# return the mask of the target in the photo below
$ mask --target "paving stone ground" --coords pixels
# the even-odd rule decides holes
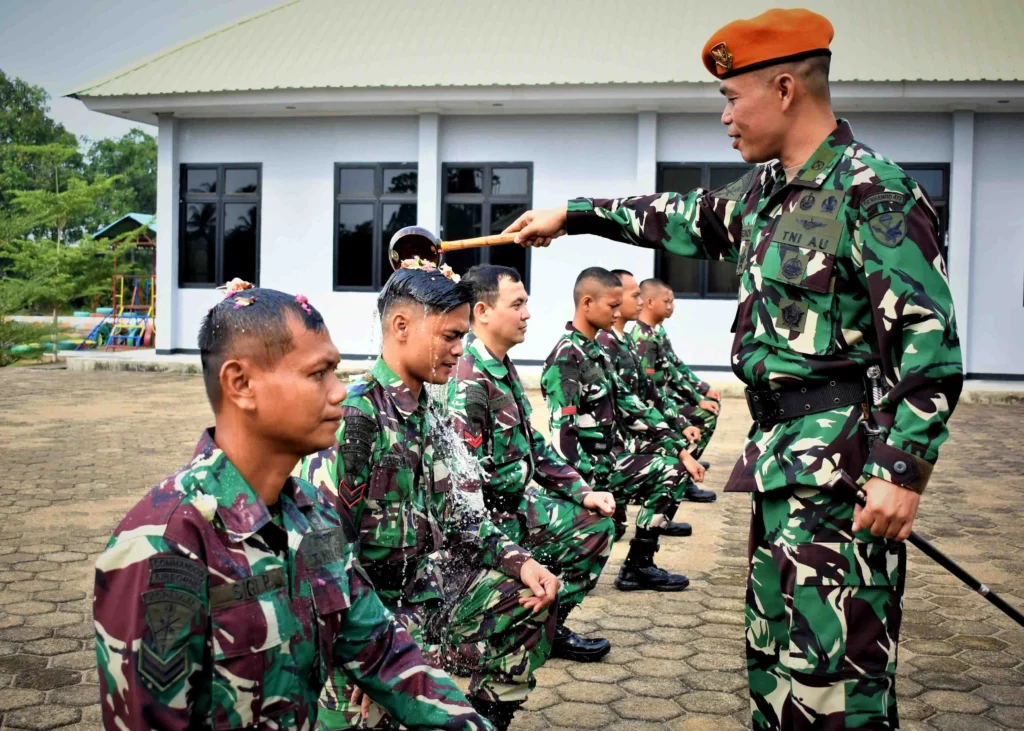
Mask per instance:
[[[94,562],[119,518],[153,484],[187,460],[202,428],[211,420],[199,377],[156,373],[76,372],[38,368],[0,370],[0,729],[98,729],[100,722],[90,606]],[[738,729],[748,724],[742,636],[742,607],[749,500],[743,495],[722,495],[714,505],[685,504],[677,517],[694,524],[693,538],[666,540],[657,560],[666,568],[687,573],[694,583],[680,594],[617,593],[611,584],[626,551],[625,542],[617,546],[599,588],[569,622],[579,631],[600,633],[613,641],[614,649],[602,664],[581,665],[553,659],[539,672],[539,687],[513,725],[515,730],[600,728],[615,731]],[[898,683],[904,729],[981,729],[1024,728],[1024,631],[912,549]],[[918,529],[1018,607],[1024,607],[1024,456],[1018,439],[1024,424],[1024,406],[970,406],[957,409],[951,437],[924,501]],[[720,430],[707,454],[714,464],[707,485],[721,489],[749,423],[741,401],[727,399]]]

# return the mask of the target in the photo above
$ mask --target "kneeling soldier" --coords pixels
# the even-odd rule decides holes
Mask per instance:
[[[574,287],[575,315],[546,361],[541,383],[549,413],[552,443],[559,454],[593,484],[601,485],[622,501],[638,500],[642,503],[629,553],[614,585],[622,591],[653,589],[660,591],[681,591],[689,585],[688,578],[658,569],[653,562],[659,537],[679,505],[674,497],[687,473],[702,482],[704,470],[685,450],[685,440],[672,430],[655,409],[650,408],[623,386],[603,348],[595,341],[599,331],[612,328],[622,301],[622,280],[601,267],[592,267],[581,272]],[[615,445],[615,431],[621,428],[624,433],[641,433],[659,447],[657,452],[636,453],[624,451]]]
[[[666,407],[672,416],[682,419],[700,430],[700,437],[692,451],[695,457],[702,455],[714,433],[721,406],[721,394],[699,378],[676,354],[662,322],[674,315],[674,292],[660,280],[651,278],[641,282],[642,308],[633,333],[643,368],[664,396]],[[708,494],[688,493],[686,499],[696,502],[713,502],[717,496],[713,492],[701,491]]]
[[[215,414],[216,428],[205,433],[191,462],[146,495],[123,519],[97,564],[94,603],[96,643],[104,727],[126,729],[257,728],[308,729],[317,721],[317,700],[326,677],[339,668],[408,728],[483,729],[490,725],[474,711],[450,678],[426,664],[411,636],[382,605],[354,555],[355,531],[311,485],[288,475],[301,456],[332,443],[346,392],[333,373],[340,358],[318,313],[304,300],[269,289],[233,291],[205,317],[199,337],[206,390]]]
[[[492,520],[512,541],[529,548],[537,559],[554,569],[562,581],[558,622],[552,656],[586,662],[596,661],[608,653],[611,644],[605,639],[583,639],[564,626],[566,617],[596,585],[611,549],[613,527],[609,518],[615,507],[614,497],[608,492],[596,492],[562,459],[530,424],[531,409],[508,351],[525,339],[528,295],[516,269],[482,264],[469,270],[465,278],[473,287],[472,331],[454,377],[449,383],[449,409],[457,434],[463,436],[471,454],[479,460],[487,473],[482,494]],[[533,478],[542,489],[527,486]]]
[[[555,628],[558,580],[524,549],[513,543],[482,513],[474,513],[471,500],[453,482],[453,446],[443,438],[446,421],[432,412],[425,384],[445,384],[462,351],[462,339],[469,329],[470,286],[449,280],[437,270],[401,269],[394,274],[377,299],[383,333],[383,351],[371,373],[352,386],[343,407],[337,445],[303,461],[303,474],[335,499],[340,510],[351,513],[360,530],[361,560],[386,605],[413,634],[436,664],[470,676],[470,703],[504,730],[535,684],[534,672],[549,656]],[[353,691],[347,674],[338,670],[328,684],[328,704],[321,714],[340,728],[356,721],[349,711]]]

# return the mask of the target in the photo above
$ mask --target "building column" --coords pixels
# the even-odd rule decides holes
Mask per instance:
[[[418,156],[417,225],[428,229],[438,235],[440,227],[440,195],[441,173],[439,159],[439,116],[436,112],[419,114]]]
[[[637,114],[637,170],[636,174],[638,189],[635,194],[651,193],[655,192],[657,185],[657,128],[658,116],[656,111],[642,111]]]
[[[178,242],[179,207],[178,120],[169,113],[160,113],[158,117],[157,204],[156,299],[155,346],[157,354],[168,354],[176,347],[173,336],[178,315],[177,310],[178,255],[179,251]]]
[[[948,271],[959,333],[965,372],[969,372],[968,353],[968,335],[970,284],[970,272],[973,217],[972,213],[973,195],[974,125],[975,112],[967,110],[961,110],[953,112],[953,145],[949,205],[948,248]]]

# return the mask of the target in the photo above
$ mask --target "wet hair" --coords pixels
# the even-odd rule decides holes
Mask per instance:
[[[205,389],[210,402],[215,411],[220,407],[222,396],[219,379],[221,367],[228,360],[238,357],[251,357],[263,367],[271,367],[293,348],[293,339],[288,317],[294,318],[310,331],[317,333],[326,332],[326,326],[320,313],[307,303],[308,312],[297,300],[296,296],[263,287],[240,291],[224,299],[209,310],[201,323],[198,339]],[[249,305],[236,306],[239,302],[252,300]]]
[[[587,292],[584,291],[587,283],[592,283],[597,285],[602,288],[622,287],[621,279],[615,274],[601,267],[590,267],[582,271],[577,278],[573,291],[574,305],[578,306],[583,297]]]
[[[464,275],[463,281],[471,285],[473,294],[472,306],[475,307],[476,303],[481,302],[490,307],[494,307],[497,301],[501,280],[506,279],[513,283],[517,283],[522,281],[518,271],[513,268],[497,265],[484,264],[474,266]]]
[[[473,298],[473,287],[467,282],[454,282],[436,270],[398,269],[390,278],[378,296],[377,305],[382,324],[391,310],[396,306],[404,304],[416,304],[422,306],[430,314],[440,314],[447,313],[462,305],[471,303]]]
[[[642,281],[640,284],[641,294],[644,300],[657,295],[662,289],[666,289],[672,291],[670,287],[662,280],[653,277]]]

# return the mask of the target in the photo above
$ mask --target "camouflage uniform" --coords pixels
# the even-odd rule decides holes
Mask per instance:
[[[507,357],[499,362],[479,338],[471,334],[448,389],[449,411],[457,434],[463,436],[471,454],[478,459],[488,475],[483,487],[483,497],[493,522],[513,541],[530,549],[536,559],[558,573],[563,584],[560,590],[560,615],[564,617],[595,587],[610,552],[613,529],[611,521],[582,506],[591,489],[575,469],[568,465],[530,424],[531,409],[512,361]],[[532,478],[544,489],[526,488]]]
[[[701,437],[691,452],[695,458],[704,453],[717,425],[717,415],[697,405],[705,398],[710,385],[698,378],[675,354],[665,329],[660,326],[656,329],[646,323],[638,320],[633,331],[637,351],[644,371],[655,384],[655,390],[664,394],[666,416],[681,429],[688,425],[696,426],[701,432]]]
[[[475,514],[453,483],[444,458],[431,438],[426,387],[417,398],[381,358],[369,374],[349,388],[336,447],[305,459],[301,473],[335,500],[340,511],[351,515],[359,529],[360,559],[385,604],[409,630],[436,665],[471,675],[470,695],[485,701],[523,701],[535,684],[534,672],[549,655],[556,618],[556,604],[534,614],[518,602],[530,592],[519,580],[521,568],[531,554],[511,541],[483,514]],[[347,702],[352,686],[343,672],[337,672],[328,683],[321,713],[341,728],[356,720]]]
[[[880,365],[887,387],[875,416],[886,436],[870,449],[860,427],[865,415],[859,404],[753,427],[726,490],[753,492],[752,552],[746,611],[748,659],[754,725],[766,729],[790,728],[897,727],[894,679],[904,576],[904,547],[862,532],[850,538],[850,509],[819,490],[839,467],[864,479],[876,476],[915,491],[923,490],[948,431],[946,425],[962,388],[962,361],[944,263],[936,238],[937,216],[921,187],[896,165],[855,140],[848,122],[841,121],[789,184],[779,161],[763,165],[724,189],[613,200],[578,199],[569,203],[568,232],[596,234],[681,255],[736,262],[741,279],[732,358],[734,373],[754,389],[793,389],[861,378],[869,364]]]
[[[642,401],[623,384],[603,347],[587,338],[570,323],[545,362],[541,381],[542,391],[548,406],[552,444],[558,454],[592,484],[600,485],[615,495],[617,501],[640,501],[641,505],[636,524],[638,528],[660,528],[670,521],[678,505],[677,496],[689,478],[676,455],[684,448],[685,440],[670,427],[659,412]],[[639,436],[652,451],[631,453],[615,442],[618,429],[624,434]]]
[[[317,720],[317,698],[326,677],[339,666],[409,728],[489,729],[469,705],[451,679],[427,665],[411,637],[382,605],[354,556],[355,531],[310,484],[290,478],[272,511],[262,502],[206,432],[191,463],[148,493],[123,519],[97,563],[94,610],[103,720],[105,728],[164,729],[267,727],[308,730]]]

